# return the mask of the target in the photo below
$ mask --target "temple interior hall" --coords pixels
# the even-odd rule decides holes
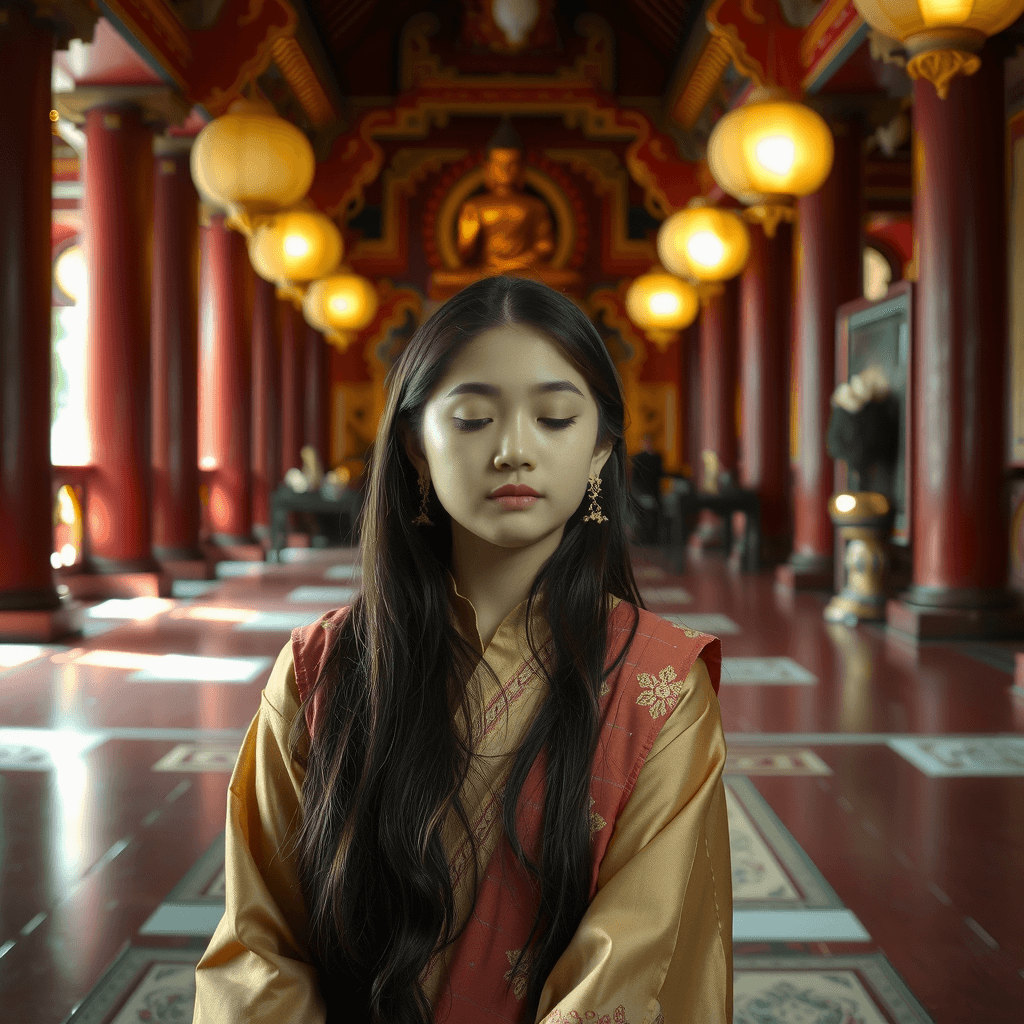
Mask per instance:
[[[0,1024],[179,1024],[193,1019],[196,966],[224,911],[227,783],[275,660],[295,630],[352,601],[362,587],[364,492],[391,369],[420,325],[463,287],[499,274],[535,278],[569,297],[593,323],[618,371],[626,408],[630,558],[645,607],[674,624],[721,637],[736,1024],[1023,1024],[1024,980],[1024,0],[0,0],[0,872]]]

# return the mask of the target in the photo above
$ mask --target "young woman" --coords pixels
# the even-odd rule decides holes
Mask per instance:
[[[388,398],[374,447],[361,523],[362,589],[351,605],[294,634],[276,662],[230,782],[226,835],[226,912],[197,970],[196,1024],[223,1022],[397,1024],[529,1022],[615,1024],[724,1024],[731,1021],[731,878],[722,772],[725,748],[716,693],[721,658],[717,639],[669,623],[643,609],[628,557],[623,396],[616,370],[595,328],[570,300],[533,281],[499,276],[476,283],[452,298],[419,329],[388,374]]]

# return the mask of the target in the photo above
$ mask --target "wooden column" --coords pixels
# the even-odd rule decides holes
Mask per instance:
[[[715,452],[720,469],[735,474],[737,466],[737,432],[736,413],[738,341],[737,334],[737,315],[738,293],[737,281],[725,282],[721,292],[705,301],[700,316],[700,352],[702,405],[700,446],[701,452]],[[698,480],[703,478],[703,466],[698,468]]]
[[[190,139],[157,138],[154,176],[153,281],[151,312],[152,382],[153,552],[171,576],[201,578],[209,574],[199,546],[200,519],[198,450],[198,197],[192,181],[189,163]]]
[[[952,79],[947,100],[939,100],[930,82],[916,82],[914,115],[919,177],[914,213],[919,252],[919,280],[915,298],[915,344],[914,377],[913,585],[902,601],[889,603],[889,624],[914,636],[993,635],[1024,630],[1024,622],[1006,589],[1009,535],[1005,492],[1005,400],[1007,345],[1005,167],[1002,52],[992,42],[983,50],[981,69],[973,76]]]
[[[251,354],[245,333],[243,263],[246,258],[244,239],[225,225],[223,214],[214,214],[203,232],[203,252],[201,282],[201,325],[206,335],[202,340],[208,391],[204,391],[210,435],[208,441],[213,473],[210,481],[209,514],[212,542],[222,548],[253,546],[250,470],[251,388]]]
[[[789,225],[781,224],[775,237],[769,240],[760,226],[751,227],[751,255],[740,281],[739,350],[741,409],[741,432],[739,448],[739,481],[741,486],[758,490],[761,503],[762,554],[766,560],[776,561],[788,556],[791,541],[789,467],[789,354],[788,337],[791,249],[792,234]]]
[[[280,357],[278,339],[278,311],[274,285],[257,277],[255,283],[252,329],[252,502],[254,531],[258,534],[269,534],[270,514],[270,494],[280,481],[279,462],[280,449],[279,432],[280,411],[278,366]]]
[[[300,313],[288,301],[279,303],[281,347],[281,456],[280,473],[282,478],[289,469],[302,467],[300,451],[304,443],[305,421],[304,381],[305,373],[305,325]]]
[[[861,131],[858,119],[831,123],[835,144],[834,164],[828,179],[817,193],[799,200],[794,259],[793,357],[797,382],[798,459],[795,469],[793,501],[794,528],[793,551],[787,564],[778,568],[777,581],[791,589],[832,587],[833,527],[827,510],[833,482],[833,467],[825,449],[831,394],[835,386],[835,317],[838,306],[862,295],[862,170]]]
[[[0,32],[0,64],[7,80],[4,99],[0,107],[0,180],[4,183],[0,193],[0,335],[0,535],[4,554],[0,561],[0,641],[51,641],[81,626],[81,609],[58,600],[50,560],[53,544],[50,444],[51,404],[51,244],[50,240],[52,157],[52,138],[49,118],[51,69],[55,37],[53,27],[32,19],[21,7],[6,8],[7,21]]]
[[[321,333],[303,321],[305,356],[305,375],[304,444],[314,448],[318,453],[325,471],[329,468],[329,352],[327,344]]]
[[[152,555],[152,540],[150,303],[153,211],[153,168],[152,135],[137,107],[112,103],[91,108],[85,113],[84,236],[89,288],[87,365],[87,409],[93,470],[88,489],[85,512],[90,550],[87,566],[91,574],[68,582],[78,595],[99,597],[126,594],[169,594],[170,582]]]

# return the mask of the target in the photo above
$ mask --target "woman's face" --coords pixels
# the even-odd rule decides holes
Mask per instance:
[[[500,548],[521,548],[546,540],[560,541],[565,524],[585,495],[590,474],[598,474],[611,453],[611,445],[597,450],[598,407],[583,376],[565,358],[555,343],[528,327],[504,326],[485,331],[462,349],[432,393],[424,409],[422,451],[409,431],[404,433],[406,448],[420,475],[428,475],[440,502],[453,520],[453,530],[462,529]],[[491,497],[492,492],[506,485],[527,485],[540,495],[525,507],[516,508]]]

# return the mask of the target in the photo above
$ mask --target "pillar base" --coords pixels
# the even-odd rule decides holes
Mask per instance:
[[[834,573],[832,559],[826,556],[810,555],[793,553],[788,562],[777,567],[775,573],[776,585],[790,592],[805,590],[834,590]]]
[[[915,640],[992,639],[1024,638],[1024,608],[1014,605],[1002,608],[943,608],[918,605],[902,598],[888,600],[886,612],[888,628]],[[1017,665],[1018,679],[1021,673],[1021,663],[1019,655]]]
[[[114,599],[128,599],[136,597],[171,597],[171,576],[162,571],[150,572],[97,573],[87,572],[67,577],[65,581],[72,596],[77,599],[97,600]]]
[[[214,563],[221,561],[245,561],[260,562],[265,561],[266,555],[265,548],[251,538],[245,539],[224,537],[219,535],[213,535],[209,540],[200,544],[204,558],[208,561]]]
[[[84,605],[77,601],[62,601],[58,608],[39,610],[0,610],[0,643],[51,643],[64,637],[81,632],[84,620]]]

